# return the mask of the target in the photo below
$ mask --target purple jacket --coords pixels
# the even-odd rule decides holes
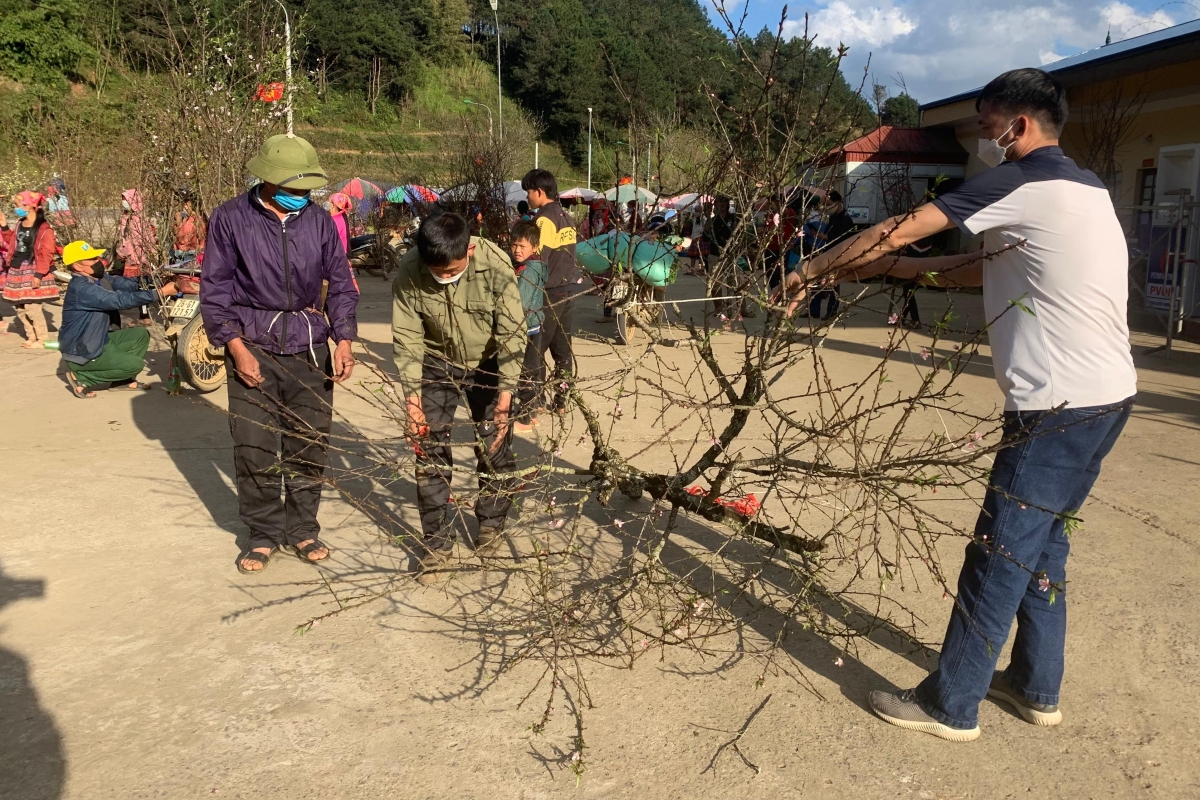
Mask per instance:
[[[300,353],[325,344],[330,336],[336,341],[353,340],[357,334],[356,310],[359,294],[337,231],[329,213],[313,203],[281,220],[263,206],[251,190],[222,204],[210,217],[201,280],[201,310],[208,338],[218,347],[237,337],[270,352],[289,354]],[[329,282],[325,311],[318,310],[323,279]]]

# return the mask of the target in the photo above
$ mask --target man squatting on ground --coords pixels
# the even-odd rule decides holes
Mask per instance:
[[[140,327],[110,331],[111,313],[144,306],[176,293],[175,284],[167,283],[158,290],[143,290],[138,280],[115,276],[105,277],[105,265],[100,258],[107,251],[96,249],[82,240],[65,245],[62,256],[64,265],[73,273],[63,303],[63,317],[58,339],[60,352],[67,366],[66,377],[76,397],[89,400],[97,395],[91,388],[106,383],[112,388],[144,389],[149,387],[136,379],[145,368],[145,357],[150,341],[148,328]]]
[[[209,220],[205,262],[201,278],[201,311],[211,344],[226,347],[230,420],[241,519],[250,529],[249,545],[238,559],[238,569],[246,573],[265,569],[275,549],[290,546],[303,561],[316,562],[328,557],[328,549],[319,539],[318,515],[332,414],[333,384],[350,378],[354,363],[350,347],[356,335],[357,291],[338,232],[328,212],[309,201],[309,192],[328,183],[313,147],[305,140],[288,134],[269,137],[246,169],[264,182],[221,205]],[[331,335],[338,344],[331,358],[327,341]],[[320,303],[323,282],[329,283],[325,304]],[[280,470],[285,488],[281,497]]]
[[[973,538],[968,546],[937,670],[913,690],[870,694],[871,707],[887,722],[958,742],[978,738],[978,706],[986,694],[1013,706],[1025,720],[1041,725],[1058,724],[1066,629],[1065,568],[1069,550],[1066,522],[1083,504],[1130,413],[1137,385],[1126,326],[1127,246],[1109,194],[1100,180],[1065,156],[1057,143],[1069,110],[1063,85],[1041,70],[1021,68],[990,81],[977,100],[981,129],[979,156],[992,168],[905,217],[892,218],[807,263],[803,275],[788,279],[795,307],[802,285],[885,274],[905,280],[936,272],[936,286],[982,286],[996,377],[1005,395],[1004,446],[997,454]],[[955,225],[968,235],[984,234],[983,252],[927,259],[880,257]],[[992,672],[1015,617],[1018,627],[1007,670]],[[1032,314],[1010,304],[1019,300]]]
[[[512,479],[495,479],[488,475],[515,470],[510,419],[513,395],[518,389],[526,343],[526,321],[513,268],[507,255],[493,242],[472,236],[469,222],[457,213],[445,213],[424,220],[417,234],[416,247],[401,258],[393,287],[392,328],[395,360],[405,400],[409,439],[417,454],[416,480],[424,546],[417,580],[424,585],[442,578],[451,566],[456,506],[450,502],[452,456],[450,446],[453,418],[460,402],[467,404],[474,427],[480,493],[474,507],[479,526],[476,549],[485,555],[500,543],[510,505]]]
[[[557,181],[548,170],[533,169],[522,178],[521,185],[526,192],[530,208],[537,212],[534,221],[539,228],[541,259],[549,270],[545,285],[545,313],[541,331],[540,346],[543,359],[538,365],[539,372],[534,378],[535,386],[546,386],[544,356],[548,349],[554,361],[554,386],[560,388],[564,378],[574,374],[575,366],[571,337],[572,332],[575,286],[580,277],[576,264],[576,248],[577,234],[573,220],[559,203]],[[551,410],[560,414],[566,411],[566,394],[559,388],[555,388]],[[543,399],[539,390],[536,400],[539,404]]]

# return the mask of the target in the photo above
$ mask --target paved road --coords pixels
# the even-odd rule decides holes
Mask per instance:
[[[1062,727],[1036,730],[990,702],[981,710],[982,740],[957,746],[890,728],[863,711],[869,688],[915,685],[925,667],[883,647],[834,667],[835,653],[817,642],[798,642],[788,653],[811,676],[813,690],[785,677],[754,687],[760,666],[748,658],[718,666],[672,650],[629,671],[594,670],[588,731],[590,769],[579,786],[562,763],[572,732],[561,714],[542,736],[529,732],[539,710],[518,705],[537,673],[520,670],[493,683],[478,668],[479,642],[455,623],[456,597],[439,589],[417,589],[400,579],[393,597],[297,636],[293,626],[333,607],[313,568],[282,558],[263,576],[243,577],[233,569],[241,529],[230,481],[231,457],[222,395],[110,394],[79,403],[65,390],[56,354],[22,352],[17,334],[0,337],[0,412],[4,477],[0,509],[0,793],[6,800],[221,796],[251,798],[828,797],[857,798],[1200,797],[1196,588],[1200,583],[1200,353],[1191,347],[1171,358],[1139,357],[1141,392],[1135,414],[1088,503],[1072,560],[1072,618]],[[333,575],[386,579],[404,564],[366,518],[329,494],[321,515],[335,552]],[[880,326],[869,320],[833,335],[829,359],[862,364],[879,352]],[[386,284],[366,277],[362,333],[375,353],[388,351]],[[706,772],[714,752],[742,722],[769,692],[773,697],[740,744],[762,773],[754,776],[729,750]],[[998,402],[994,383],[983,368],[964,378],[963,390],[982,408]],[[949,609],[937,596],[912,598],[936,639]],[[603,367],[603,349],[586,344],[584,370]],[[152,354],[152,373],[163,375],[162,352]],[[364,407],[345,404],[368,425]]]

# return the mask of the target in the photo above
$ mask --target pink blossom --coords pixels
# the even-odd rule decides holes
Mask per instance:
[[[560,518],[555,520],[551,523],[551,527],[555,529],[561,529],[565,524],[565,519]]]
[[[562,456],[563,452],[562,448],[558,448],[554,451],[554,455],[557,457]]]
[[[724,322],[728,321],[728,318],[724,313],[720,314],[720,319],[723,323]]]
[[[552,510],[556,505],[556,496],[552,496],[549,502],[549,506]]]
[[[647,649],[649,646],[649,641],[645,638],[640,640],[640,645],[643,650]]]
[[[944,591],[943,595],[942,596],[942,600],[947,600],[951,597],[948,591]]]
[[[922,347],[920,351],[920,356],[923,361],[929,361],[931,354],[927,347]]]
[[[1038,586],[1040,591],[1045,592],[1049,590],[1050,586],[1050,582],[1048,578],[1044,575],[1039,578]]]
[[[844,662],[843,658],[839,656],[834,661],[835,666],[840,667],[844,666]]]
[[[682,627],[678,627],[672,631],[673,635],[677,637],[682,638],[686,635],[686,630]]]
[[[896,313],[891,313],[888,318],[888,325],[896,325],[899,320],[899,315]]]
[[[623,528],[623,525],[626,524],[624,520],[619,519],[615,519],[617,520],[614,520],[614,524],[618,529]]]

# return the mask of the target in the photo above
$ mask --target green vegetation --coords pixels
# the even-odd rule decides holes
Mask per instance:
[[[674,186],[702,152],[713,125],[759,90],[746,83],[746,64],[783,63],[776,71],[789,89],[833,83],[829,96],[804,108],[767,105],[774,124],[782,131],[815,112],[843,121],[842,130],[870,129],[877,121],[869,106],[839,74],[836,54],[798,39],[777,45],[770,33],[734,38],[714,28],[697,0],[501,0],[500,18],[505,132],[526,137],[529,152],[518,159],[533,166],[535,141],[540,141],[539,163],[560,173],[568,184],[585,182],[588,108],[593,108],[593,182],[606,183],[617,169],[618,152],[625,152],[624,172],[632,159],[625,140],[668,142],[682,152],[655,152],[654,173]],[[194,100],[201,76],[223,74],[219,92],[234,109],[255,104],[256,86],[283,79],[283,14],[277,0],[0,0],[0,169],[12,165],[17,153],[77,174],[86,167],[100,176],[145,173],[145,131],[165,125],[212,125],[214,108]],[[446,134],[460,133],[464,124],[486,124],[486,109],[463,104],[464,98],[496,107],[496,26],[487,0],[285,0],[292,24],[296,125],[327,154],[335,172],[435,183],[447,172]],[[888,100],[887,114],[908,113],[904,95]],[[221,71],[230,54],[252,65]],[[153,122],[147,122],[147,105],[157,105]],[[267,114],[269,124],[279,127],[280,114]],[[646,150],[638,149],[641,170]]]

